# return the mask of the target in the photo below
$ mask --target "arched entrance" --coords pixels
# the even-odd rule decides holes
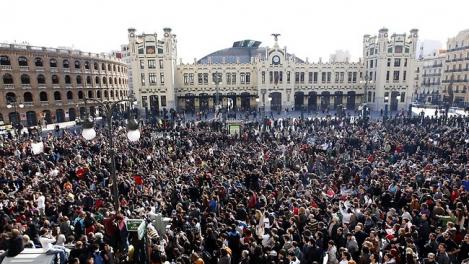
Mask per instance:
[[[90,106],[89,110],[90,114],[90,116],[95,117],[96,117],[96,108],[94,106]]]
[[[149,97],[150,103],[150,111],[152,116],[158,116],[159,114],[159,99],[157,95],[152,95]]]
[[[79,111],[80,113],[80,118],[83,119],[86,117],[86,108],[84,107],[80,107]]]
[[[42,115],[47,124],[51,124],[52,123],[52,119],[50,110],[44,110]]]
[[[334,98],[334,109],[338,110],[338,106],[343,104],[343,92],[339,91],[337,91],[336,93],[335,91]]]
[[[184,108],[186,112],[195,112],[195,96],[192,94],[186,94],[185,99],[185,108]]]
[[[299,111],[303,110],[304,106],[304,92],[298,91],[300,92],[295,92],[294,97],[294,107],[295,111]]]
[[[28,111],[27,113],[26,111],[26,116],[27,126],[36,126],[38,124],[37,119],[36,112],[34,111]]]
[[[223,105],[223,95],[222,93],[214,93],[213,96],[213,103],[215,109],[216,105],[224,106]],[[217,99],[217,94],[218,94],[218,98]]]
[[[354,110],[355,108],[355,97],[356,95],[354,91],[349,91],[347,94],[347,101],[346,108],[349,110]]]
[[[322,92],[321,95],[321,110],[324,110],[329,109],[330,105],[330,97],[331,97],[329,92]]]
[[[398,100],[399,92],[397,91],[392,91],[391,94],[391,100],[390,107],[390,111],[397,111],[398,109],[398,102],[400,98]]]
[[[65,114],[63,109],[57,109],[56,112],[56,117],[57,123],[60,123],[65,122]]]
[[[282,94],[279,92],[274,92],[270,94],[271,99],[272,97],[271,104],[271,111],[275,111],[280,112],[282,111]]]
[[[308,95],[308,111],[316,111],[317,109],[317,93],[315,92],[310,92]]]
[[[17,112],[10,112],[9,115],[9,120],[11,125],[15,125],[19,124],[20,120],[19,113]]]
[[[227,98],[228,98],[232,100],[232,108],[230,109],[236,110],[237,108],[237,97],[235,93],[229,93],[227,94]],[[228,105],[228,102],[227,103]]]
[[[69,117],[69,121],[73,121],[76,120],[76,112],[75,108],[70,108],[68,111]]]
[[[241,94],[241,106],[242,110],[244,110],[245,111],[250,109],[251,108],[250,101],[250,94],[245,92]]]
[[[209,110],[209,98],[208,94],[204,93],[203,93],[199,95],[199,105],[200,111],[202,111],[204,112]]]

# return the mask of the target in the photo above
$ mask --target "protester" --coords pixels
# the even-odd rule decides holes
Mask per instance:
[[[0,249],[7,251],[7,256],[17,254],[25,247],[42,247],[46,253],[57,255],[61,263],[165,263],[321,263],[325,260],[330,263],[459,263],[468,258],[469,246],[467,202],[469,143],[469,120],[461,117],[440,118],[400,117],[381,121],[371,121],[329,118],[266,120],[244,123],[240,135],[230,135],[219,121],[198,122],[171,120],[141,127],[141,139],[130,143],[118,121],[113,132],[119,209],[115,212],[109,142],[103,129],[98,130],[96,139],[88,142],[75,130],[43,136],[44,153],[33,155],[30,144],[38,137],[3,138],[0,154]],[[142,234],[127,227],[127,219],[142,219],[149,223]],[[166,227],[161,217],[171,217],[170,227]]]

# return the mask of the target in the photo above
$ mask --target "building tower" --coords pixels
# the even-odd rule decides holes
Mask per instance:
[[[383,110],[386,114],[392,112],[396,113],[397,111],[406,110],[408,106],[411,102],[415,84],[414,80],[416,72],[417,63],[416,61],[418,33],[417,29],[410,30],[410,35],[405,34],[394,34],[388,37],[388,29],[384,28],[379,30],[378,37],[370,37],[365,34],[363,52],[365,68],[365,74],[364,78],[368,77],[371,84],[368,91],[369,96],[368,101],[371,109],[377,111]]]
[[[130,65],[132,72],[132,81],[133,93],[137,99],[137,104],[141,114],[148,118],[154,119],[172,109],[176,109],[175,100],[174,75],[177,59],[176,44],[176,35],[172,34],[170,28],[164,28],[163,38],[158,38],[157,33],[149,34],[143,33],[137,36],[135,28],[128,29],[128,50]]]

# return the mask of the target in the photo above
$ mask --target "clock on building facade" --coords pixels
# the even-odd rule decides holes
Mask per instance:
[[[280,64],[280,57],[277,55],[276,55],[272,57],[272,64],[276,65]]]

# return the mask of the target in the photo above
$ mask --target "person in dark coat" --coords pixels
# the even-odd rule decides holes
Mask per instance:
[[[19,230],[17,229],[13,229],[11,232],[11,237],[8,242],[8,246],[7,255],[9,257],[14,257],[16,256],[22,252],[24,248],[23,242],[23,238],[20,234]]]

